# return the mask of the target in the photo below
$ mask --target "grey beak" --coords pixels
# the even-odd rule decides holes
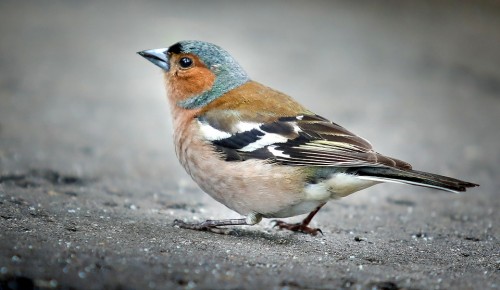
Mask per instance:
[[[167,53],[168,48],[159,48],[157,49],[153,49],[141,51],[137,52],[137,53],[161,68],[166,71],[169,71],[169,59]]]

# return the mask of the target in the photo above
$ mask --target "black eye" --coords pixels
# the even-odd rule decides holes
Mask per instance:
[[[179,60],[179,64],[181,68],[188,68],[193,65],[193,60],[191,58],[187,57],[183,57]]]

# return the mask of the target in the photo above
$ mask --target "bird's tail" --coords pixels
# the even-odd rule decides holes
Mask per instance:
[[[361,179],[382,182],[390,182],[407,184],[432,188],[453,192],[461,192],[466,191],[467,188],[479,186],[479,185],[457,179],[435,174],[419,171],[408,169],[402,169],[382,167],[359,167],[357,168],[350,168],[350,173],[355,174]]]

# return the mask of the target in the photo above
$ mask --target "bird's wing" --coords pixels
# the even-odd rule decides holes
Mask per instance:
[[[269,116],[247,117],[238,112],[226,110],[207,113],[198,117],[197,121],[203,136],[207,141],[211,142],[227,161],[242,161],[250,159],[261,159],[291,166],[340,166],[344,167],[361,166],[387,166],[405,169],[412,168],[408,163],[381,155],[373,150],[371,144],[364,139],[352,133],[341,126],[317,115],[300,115],[287,117],[279,116]]]

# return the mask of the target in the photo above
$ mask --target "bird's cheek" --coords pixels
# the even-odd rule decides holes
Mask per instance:
[[[167,73],[165,77],[168,85],[169,97],[175,99],[175,101],[179,101],[193,96],[199,95],[211,89],[215,81],[215,75],[209,70],[205,68],[194,68],[188,71],[178,71],[170,73]]]

